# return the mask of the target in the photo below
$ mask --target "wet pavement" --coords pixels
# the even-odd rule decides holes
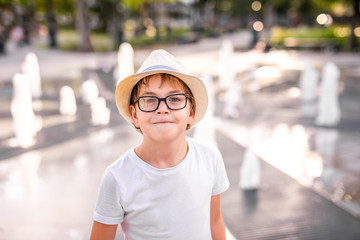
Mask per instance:
[[[84,239],[88,239],[91,229],[93,210],[102,173],[108,165],[124,151],[138,142],[138,138],[125,124],[118,127],[107,128],[82,136],[39,150],[35,150],[1,161],[1,202],[0,239]]]
[[[359,55],[351,54],[278,52],[272,54],[253,52],[237,52],[236,58],[241,64],[244,60],[257,66],[274,66],[281,70],[281,77],[249,79],[251,66],[238,72],[237,83],[243,86],[242,101],[239,105],[239,116],[234,119],[222,116],[223,103],[221,92],[217,93],[217,106],[215,126],[217,143],[223,155],[231,185],[229,190],[222,195],[222,206],[225,223],[235,239],[360,239],[360,152],[358,148],[360,141],[360,90]],[[104,63],[112,64],[116,59],[116,54],[87,54],[40,51],[39,56],[40,65],[49,63],[43,71],[43,86],[42,109],[35,113],[42,118],[43,127],[37,136],[37,144],[27,149],[14,146],[11,115],[9,109],[12,94],[11,75],[21,64],[24,54],[20,52],[6,57],[0,57],[0,68],[2,72],[0,94],[0,130],[0,239],[88,239],[90,233],[94,203],[103,170],[123,152],[140,141],[141,136],[121,118],[116,109],[111,91],[110,73]],[[339,99],[343,118],[337,127],[318,127],[313,118],[302,116],[298,85],[299,73],[303,59],[311,59],[319,69],[328,61],[335,61],[342,70],[341,81],[344,87]],[[219,41],[211,40],[201,45],[172,46],[168,49],[188,63],[191,71],[200,74],[209,73],[215,76],[216,68],[217,50],[220,45]],[[90,122],[90,107],[81,102],[78,89],[82,81],[91,74],[98,76],[101,94],[107,98],[107,103],[112,112],[109,126],[93,126]],[[240,169],[244,152],[249,147],[261,158],[261,183],[259,189],[254,191],[242,191],[238,186]],[[59,88],[68,83],[74,88],[78,98],[78,111],[76,119],[68,120],[59,114]],[[136,62],[140,63],[150,50],[135,51]],[[189,132],[190,136],[194,134],[195,129]],[[121,240],[121,231],[117,236]]]
[[[360,220],[324,198],[309,188],[305,187],[295,180],[272,166],[265,161],[261,162],[262,173],[260,186],[258,190],[239,190],[238,186],[239,170],[244,152],[245,148],[220,133],[217,136],[220,148],[226,161],[226,167],[230,180],[230,189],[222,196],[223,216],[227,227],[236,239],[252,239],[256,240],[291,239],[311,240],[320,239],[330,239],[334,240],[341,239],[359,239],[360,233],[359,225]]]
[[[339,101],[342,117],[339,123],[335,126],[317,126],[316,121],[316,116],[312,117],[304,116],[303,111],[303,106],[298,94],[298,82],[293,80],[277,83],[264,87],[260,90],[245,95],[239,107],[239,118],[234,120],[222,119],[218,127],[225,134],[243,146],[251,149],[265,161],[293,178],[303,185],[312,189],[316,192],[343,208],[355,216],[360,217],[360,152],[356,150],[360,143],[360,79],[346,76],[344,71],[340,80],[343,87],[339,96]]]

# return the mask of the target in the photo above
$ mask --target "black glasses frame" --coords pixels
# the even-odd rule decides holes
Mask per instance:
[[[171,110],[179,110],[184,109],[187,105],[187,99],[185,102],[185,103],[184,107],[175,109],[168,106],[166,99],[173,96],[180,96],[178,95],[184,96],[188,99],[190,99],[190,94],[171,94],[173,95],[169,95],[164,98],[159,98],[155,96],[147,96],[137,97],[134,102],[134,103],[138,102],[141,98],[146,98],[150,97],[158,99],[158,103],[155,109],[150,111],[148,111],[142,110],[139,103],[138,104],[139,109],[143,112],[153,112],[157,110],[158,109],[161,102],[162,100],[166,104],[167,108]]]

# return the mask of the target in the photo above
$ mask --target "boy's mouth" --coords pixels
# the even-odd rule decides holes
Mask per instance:
[[[173,121],[167,120],[157,120],[159,121],[154,121],[153,125],[154,124],[166,124],[175,123]]]
[[[163,124],[172,123],[174,122],[168,121],[160,121],[158,122],[153,123],[156,124]]]

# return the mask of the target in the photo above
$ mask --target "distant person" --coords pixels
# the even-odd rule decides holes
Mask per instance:
[[[252,31],[250,32],[252,32],[252,36],[250,45],[250,49],[254,49],[256,46],[259,40],[258,32],[252,27]]]
[[[5,34],[5,27],[2,26],[0,22],[0,55],[3,54],[5,54],[5,43],[6,39]]]
[[[11,40],[18,46],[16,47],[22,47],[24,40],[24,29],[20,26],[16,25],[18,26],[14,26],[11,30],[10,35]]]
[[[116,104],[122,116],[138,130],[142,133],[142,140],[141,144],[128,150],[110,166],[105,171],[99,191],[95,209],[91,240],[102,239],[114,239],[118,224],[121,224],[126,240],[140,239],[147,240],[171,240],[175,239],[188,240],[213,240],[225,239],[225,228],[220,209],[220,195],[229,187],[229,183],[221,154],[215,147],[206,145],[186,136],[186,131],[200,121],[205,114],[208,103],[206,87],[200,79],[189,74],[179,62],[170,54],[163,50],[154,50],[144,62],[137,73],[126,78],[119,82],[116,89]]]
[[[52,48],[56,48],[57,46],[57,26],[55,21],[49,21],[48,28],[49,46]]]

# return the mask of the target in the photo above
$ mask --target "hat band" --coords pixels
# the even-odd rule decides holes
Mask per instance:
[[[168,70],[172,71],[179,72],[177,69],[164,65],[154,65],[156,66],[152,66],[145,69],[140,72],[141,73],[148,72],[146,71],[162,70]]]

